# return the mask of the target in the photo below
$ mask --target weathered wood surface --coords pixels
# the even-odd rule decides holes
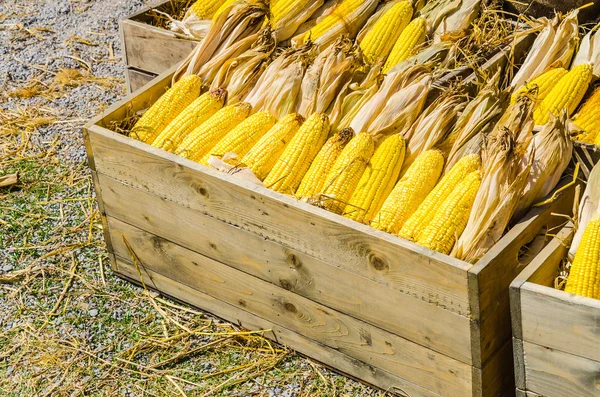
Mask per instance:
[[[471,396],[472,367],[365,323],[314,302],[299,295],[261,280],[129,225],[121,223],[122,229],[116,229],[114,222],[111,231],[112,242],[116,257],[128,258],[131,254],[124,243],[125,239],[132,248],[143,270],[151,270],[164,276],[168,275],[174,281],[198,290],[231,305],[237,306],[269,321],[303,335],[353,357],[394,374],[400,374],[406,379],[436,393],[448,396]]]
[[[470,364],[471,357],[469,328],[471,323],[468,318],[415,298],[404,293],[268,240],[185,207],[132,187],[100,174],[100,183],[106,203],[105,210],[108,215],[225,264],[354,317],[365,321],[431,349]],[[119,222],[109,222],[109,230],[120,230]]]
[[[158,76],[156,74],[148,73],[132,68],[126,68],[126,86],[128,94],[130,94],[138,90],[144,86],[152,80]]]
[[[515,380],[515,384],[516,388],[524,390],[526,389],[525,372],[525,368],[523,346],[523,340],[513,337],[512,339],[513,347],[514,376]]]
[[[521,309],[523,340],[593,360],[600,361],[600,301],[567,293],[562,291],[528,282],[521,287]]]
[[[513,360],[512,351],[512,343],[510,340],[491,356],[482,368],[472,367],[473,371],[473,397],[504,397],[508,391],[510,396],[515,387],[513,369],[511,364]]]
[[[145,23],[130,19],[120,20],[121,36],[124,40],[123,44],[126,66],[135,68],[150,73],[159,74],[170,68],[185,59],[195,48],[198,42],[164,29],[161,29]]]
[[[469,314],[466,270],[470,265],[431,251],[412,243],[264,188],[192,162],[142,143],[94,126],[90,131],[97,171],[112,178],[188,208],[208,214],[212,217],[336,266],[391,287],[417,298],[463,315]]]
[[[271,322],[238,307],[224,302],[181,283],[176,282],[167,277],[148,269],[144,269],[143,274],[139,273],[135,265],[126,259],[116,258],[116,267],[119,275],[139,284],[142,279],[146,286],[176,299],[193,305],[213,313],[217,313],[219,317],[245,328],[253,330],[265,330],[264,336],[277,342],[287,345],[300,353],[312,358],[340,372],[364,381],[402,397],[439,397],[440,395],[427,390],[379,368],[365,363],[355,358]]]
[[[471,303],[473,318],[479,321],[480,329],[475,329],[473,343],[480,343],[479,349],[475,344],[473,350],[481,352],[480,359],[482,363],[486,361],[488,357],[511,338],[511,330],[509,285],[523,269],[525,264],[519,262],[518,258],[523,246],[533,240],[545,226],[550,229],[565,219],[552,214],[557,213],[568,214],[572,206],[575,189],[571,187],[561,193],[555,201],[544,206],[534,208],[517,224],[482,258],[469,271],[469,283]],[[570,178],[566,178],[559,186],[566,184]],[[477,366],[477,355],[473,359]],[[479,331],[480,337],[475,336]]]
[[[545,397],[538,394],[530,391],[526,391],[521,389],[516,388],[516,397]]]
[[[523,342],[527,389],[546,397],[565,397],[569,396],[586,397],[596,397],[600,395],[600,362],[541,346],[528,342]],[[571,342],[575,344],[577,340],[574,335]]]

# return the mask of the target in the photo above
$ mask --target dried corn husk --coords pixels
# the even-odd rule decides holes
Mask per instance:
[[[558,16],[550,20],[543,18],[536,20],[536,28],[542,28],[527,56],[523,64],[513,78],[510,84],[511,89],[517,89],[529,81],[540,75],[545,71],[553,64],[559,64],[566,68],[569,66],[576,46],[578,42],[578,26],[577,17],[578,11],[574,10],[567,15],[561,22]]]
[[[462,0],[460,7],[456,10],[444,18],[437,26],[434,32],[434,42],[438,42],[443,41],[443,37],[450,34],[457,36],[468,29],[479,13],[481,8],[481,0]]]
[[[447,171],[462,157],[461,152],[461,148],[488,126],[493,124],[502,111],[502,102],[501,95],[498,89],[499,73],[496,74],[466,107],[458,119],[452,131],[440,146],[440,150],[446,154],[447,158],[445,169]]]
[[[452,251],[452,255],[462,260],[473,263],[480,259],[502,236],[516,208],[523,191],[534,157],[535,149],[533,145],[533,120],[532,115],[533,103],[530,98],[523,96],[518,99],[517,103],[508,108],[486,140],[482,154],[482,165],[483,173],[482,182],[474,203],[466,228]]]
[[[466,99],[464,96],[453,95],[449,96],[445,96],[433,102],[403,134],[407,143],[405,155],[401,173],[403,175],[419,154],[434,147],[440,140],[444,138],[453,125],[456,120],[458,113],[464,109]]]
[[[257,81],[272,60],[274,52],[276,48],[276,42],[274,37],[269,29],[264,29],[261,33],[261,35],[253,47],[239,56],[226,61],[221,67],[218,73],[213,80],[211,85],[211,89],[225,88],[228,92],[227,104],[233,104],[238,102],[245,98],[255,85]]]
[[[598,34],[598,29],[600,25],[596,26],[586,34],[582,40],[579,48],[572,63],[571,68],[584,63],[593,63],[593,72],[594,78],[600,77],[600,34]]]
[[[300,26],[304,23],[323,6],[324,2],[323,0],[303,0],[296,3],[293,11],[281,16],[280,18],[271,21],[271,27],[279,42],[284,41],[292,37]]]
[[[464,0],[429,0],[420,11],[420,15],[426,19],[427,23],[428,31],[432,32],[436,31],[441,22],[453,13],[459,10]]]
[[[259,32],[269,11],[268,6],[261,1],[235,3],[222,12],[217,19],[213,21],[206,36],[182,63],[173,76],[173,82],[177,81],[182,77],[193,74],[199,75],[204,83],[210,84],[219,71],[222,65],[228,60],[241,54],[252,46],[260,36]]]
[[[577,228],[568,253],[570,261],[572,261],[581,241],[582,236],[590,220],[594,217],[600,215],[600,163],[597,163],[592,169],[588,177],[587,185],[580,202],[578,215],[576,224]]]
[[[309,42],[297,49],[286,49],[271,63],[263,73],[252,90],[244,100],[253,106],[253,112],[268,111],[277,119],[281,118],[295,110],[300,97],[299,95],[302,81],[308,66],[312,61],[314,57],[314,46]]]
[[[182,33],[190,37],[201,40],[206,36],[210,28],[213,19],[200,19],[193,11],[193,7],[189,7],[182,20],[178,21],[174,19],[169,15],[165,13],[161,13],[171,20],[170,26],[171,30],[178,33]],[[243,0],[238,0],[240,1],[231,4],[230,8],[237,4],[241,4]],[[225,12],[229,12],[226,9]]]
[[[555,188],[568,165],[571,159],[573,146],[570,137],[567,114],[565,111],[557,118],[552,117],[550,121],[535,135],[533,139],[535,150],[534,160],[521,198],[514,216],[515,221],[521,219],[535,202],[542,200],[545,197]]]
[[[306,117],[316,112],[325,112],[347,82],[351,81],[354,69],[359,65],[360,58],[352,41],[342,36],[337,40],[335,44],[327,48],[316,57],[314,62],[308,69],[304,77],[302,82],[297,112]]]

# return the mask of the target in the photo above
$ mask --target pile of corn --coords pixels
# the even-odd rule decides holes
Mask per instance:
[[[464,0],[450,6],[446,0],[434,0],[421,9],[407,0],[394,0],[380,4],[377,0],[300,1],[274,0],[268,5],[239,0],[220,2],[221,13],[197,51],[175,77],[173,86],[146,111],[131,131],[129,136],[198,163],[221,170],[247,168],[268,188],[426,247],[471,262],[479,260],[502,236],[508,227],[555,188],[571,157],[573,131],[584,130],[588,137],[598,128],[593,102],[600,102],[600,91],[594,92],[570,121],[596,74],[593,64],[600,49],[592,33],[576,53],[578,27],[575,12],[560,18],[529,21],[538,37],[520,69],[510,81],[496,72],[474,95],[459,83],[449,87],[434,100],[427,98],[438,80],[466,53],[465,43],[482,42],[469,36],[481,3]],[[252,15],[260,29],[242,28],[234,35],[216,29],[231,28],[230,21],[249,21]],[[470,48],[472,60],[483,55],[473,48],[487,48],[479,44]],[[522,32],[516,30],[505,38],[509,41]]]

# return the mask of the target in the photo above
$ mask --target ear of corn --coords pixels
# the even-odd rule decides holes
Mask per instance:
[[[390,53],[399,36],[409,23],[412,17],[413,11],[410,1],[400,1],[394,5],[381,16],[365,36],[360,43],[360,47],[367,59],[374,62],[380,59],[386,59]]]
[[[328,172],[332,167],[346,145],[353,138],[353,131],[350,129],[343,129],[327,140],[315,158],[306,174],[303,178],[301,183],[296,193],[297,198],[310,198],[314,196],[322,190]]]
[[[600,299],[600,219],[596,218],[589,221],[583,234],[572,264],[566,286],[565,291],[571,293],[596,299]]]
[[[576,126],[586,132],[587,139],[590,143],[594,142],[600,131],[600,87],[595,89],[588,99],[584,102],[579,111],[575,116],[573,120]]]
[[[303,178],[328,136],[330,127],[327,114],[321,113],[315,113],[308,118],[291,140],[267,177],[264,182],[267,187],[285,194],[289,194],[294,195]]]
[[[352,26],[351,16],[356,13],[357,10],[365,4],[362,4],[371,0],[341,0],[334,10],[313,27],[304,36],[304,42],[308,39],[314,42],[327,33],[335,32],[339,31],[338,36],[342,34],[346,34],[350,36],[354,35],[351,28]]]
[[[189,105],[172,121],[171,121],[154,141],[151,145],[168,151],[173,152],[185,137],[195,128],[207,120],[217,112],[223,105],[228,92],[222,89],[218,89],[206,93],[200,96]]]
[[[388,137],[379,145],[364,172],[346,207],[344,216],[359,222],[369,224],[380,209],[387,197],[394,187],[399,177],[405,154],[405,142],[401,134],[393,134]]]
[[[435,187],[417,209],[404,224],[399,234],[402,237],[414,241],[419,239],[422,231],[427,227],[433,218],[436,211],[444,201],[455,189],[467,175],[477,170],[481,167],[481,162],[479,154],[472,154],[466,156],[461,159],[446,173]]]
[[[429,223],[423,230],[418,239],[417,244],[430,249],[446,254],[450,253],[455,243],[464,230],[468,221],[478,189],[481,183],[480,171],[473,171],[459,184],[453,190],[442,202]]]
[[[411,21],[408,25],[402,32],[396,41],[382,71],[386,73],[396,65],[413,55],[416,47],[424,43],[427,33],[427,28],[425,19],[421,17],[418,17]]]
[[[230,6],[234,3],[239,1],[241,0],[220,0],[221,4],[218,8],[214,13],[213,17],[212,15],[212,20],[214,21],[219,18],[220,15]]]
[[[323,186],[321,198],[323,207],[328,210],[338,214],[342,214],[367,165],[374,151],[374,140],[372,135],[367,133],[359,133],[348,143],[327,175]]]
[[[198,0],[189,8],[196,16],[200,20],[206,20],[211,19],[216,12],[217,12],[224,2],[224,0]]]
[[[541,103],[556,84],[568,71],[560,66],[549,70],[541,75],[532,80],[521,87],[512,95],[510,105],[514,104],[519,96],[527,92],[534,87],[537,87],[537,103]]]
[[[569,116],[573,113],[584,96],[592,79],[592,69],[591,65],[586,63],[575,67],[562,77],[551,90],[533,114],[536,125],[545,125],[549,120],[550,114],[558,116],[563,108],[567,110]]]
[[[132,129],[129,136],[133,138],[149,144],[152,144],[155,139],[175,117],[189,105],[199,96],[201,88],[201,79],[195,75],[191,75],[181,79],[169,89],[147,110],[137,122]]]
[[[176,149],[175,154],[194,161],[200,161],[218,141],[248,116],[251,110],[251,106],[247,103],[242,102],[234,105],[227,106],[218,111],[206,121],[192,131],[182,142]]]
[[[241,160],[240,164],[246,166],[254,173],[256,177],[262,181],[266,178],[276,163],[282,153],[296,133],[304,121],[303,117],[295,113],[291,113],[280,120],[263,136],[259,140]]]
[[[371,223],[371,226],[380,230],[390,233],[395,234],[399,233],[404,224],[413,213],[417,210],[419,206],[434,187],[443,170],[444,160],[442,153],[438,150],[428,150],[419,155],[415,161],[396,185]]]
[[[204,156],[200,162],[201,164],[208,165],[208,161],[211,155],[221,157],[227,153],[235,153],[240,160],[252,147],[270,128],[274,126],[276,120],[269,112],[259,112],[250,116],[235,127],[229,132]],[[239,160],[225,160],[225,162],[230,164],[235,165]]]

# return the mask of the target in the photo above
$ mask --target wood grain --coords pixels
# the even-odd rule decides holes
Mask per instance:
[[[100,174],[102,190],[106,200],[106,210],[110,217],[109,230],[123,230],[122,221],[130,224],[196,252],[327,306],[374,325],[470,365],[471,356],[469,333],[470,322],[468,318],[415,298],[404,293],[334,266],[215,219],[198,212],[124,184]]]
[[[396,395],[404,397],[439,397],[440,395],[427,390],[379,368],[365,363],[334,349],[264,319],[256,315],[243,310],[237,306],[230,305],[220,300],[175,281],[147,268],[142,277],[135,266],[128,259],[117,258],[119,275],[139,284],[142,278],[147,287],[158,291],[177,300],[188,303],[213,313],[218,313],[219,317],[247,329],[256,330],[265,330],[263,336],[288,346],[301,353],[326,365],[339,372],[369,383]]]
[[[540,346],[529,342],[524,342],[525,361],[527,389],[546,397],[564,397],[568,396],[587,397],[596,397],[600,395],[600,362]]]
[[[177,34],[173,32],[130,19],[120,21],[120,27],[124,41],[123,45],[126,56],[126,66],[135,68],[150,73],[159,74],[170,68],[185,59],[194,49],[198,44],[198,42]]]
[[[562,291],[528,282],[521,286],[521,308],[523,340],[596,361],[600,361],[600,301],[567,293]]]
[[[119,232],[113,229],[111,234],[113,246],[118,257],[125,258],[131,255],[124,243],[125,238],[133,250],[143,269],[170,276],[174,281],[191,287],[231,305],[237,306],[279,325],[310,338],[364,362],[395,374],[400,374],[408,381],[439,394],[451,396],[471,396],[471,366],[467,365],[360,321],[323,306],[291,292],[266,282],[136,228],[130,227],[128,231]]]
[[[476,367],[472,367],[473,371],[473,397],[503,397],[507,391],[513,391],[515,387],[513,368],[511,364],[513,360],[512,351],[512,342],[508,341],[507,343],[491,356],[482,369]]]
[[[94,151],[97,170],[110,177],[178,204],[204,213],[262,237],[393,288],[422,300],[462,315],[469,314],[466,272],[470,265],[377,230],[234,177],[211,169],[93,125],[89,130]]]
[[[523,346],[523,341],[514,337],[512,338],[513,346],[514,367],[515,377],[515,383],[516,387],[525,390],[526,386],[525,371],[524,355]]]
[[[137,91],[148,83],[152,80],[158,76],[155,74],[149,73],[132,68],[127,68],[125,72],[126,74],[126,85],[128,94]]]

